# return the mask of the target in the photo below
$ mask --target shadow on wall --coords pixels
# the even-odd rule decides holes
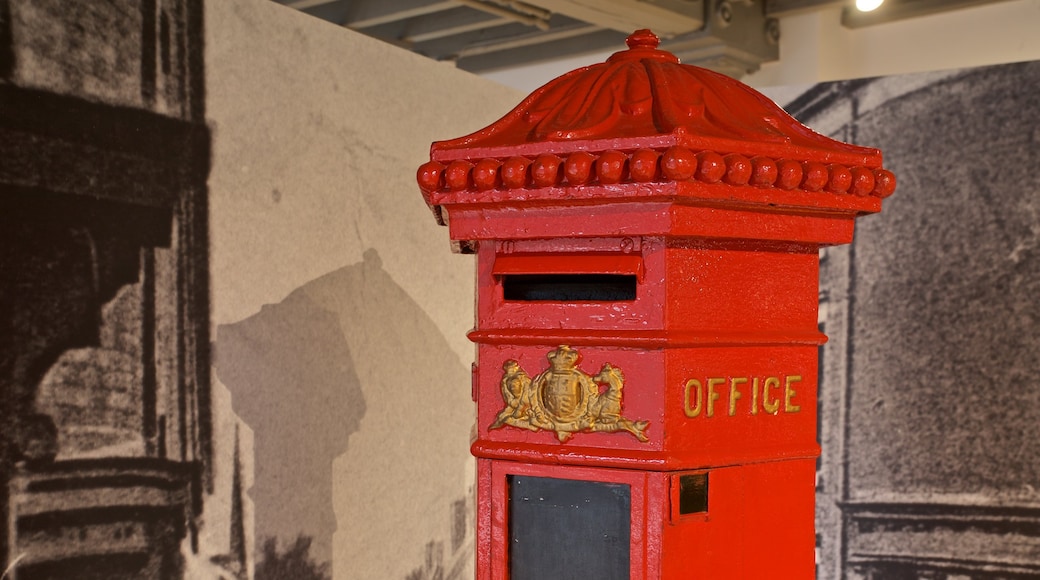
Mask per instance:
[[[369,397],[376,392],[397,403],[413,385],[465,383],[469,376],[434,322],[383,269],[377,251],[369,248],[362,263],[344,267],[305,284],[274,305],[266,305],[256,314],[240,322],[218,327],[214,349],[217,378],[232,392],[232,408],[254,431],[254,484],[248,493],[254,502],[256,542],[258,549],[271,537],[288,546],[300,537],[311,538],[311,556],[319,565],[332,561],[332,541],[337,525],[333,502],[333,461],[346,452],[350,436],[361,428],[361,418],[374,409],[362,389],[363,382]],[[378,430],[386,420],[373,417]],[[401,364],[406,352],[409,364]]]
[[[314,557],[325,562],[331,558],[331,539],[337,525],[332,508],[332,461],[346,450],[349,435],[358,429],[366,408],[360,382],[337,314],[316,303],[307,290],[311,285],[327,283],[328,276],[297,289],[278,304],[264,306],[260,312],[240,322],[219,327],[214,351],[217,376],[232,392],[234,411],[253,429],[255,438],[254,483],[248,493],[254,502],[257,545],[266,537],[290,541],[300,533],[314,539],[311,548]],[[364,284],[363,264],[342,269],[343,278]],[[348,285],[342,292],[357,292]]]

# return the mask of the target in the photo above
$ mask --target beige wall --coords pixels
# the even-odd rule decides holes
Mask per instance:
[[[468,449],[472,420],[469,375],[472,347],[464,335],[472,326],[472,259],[451,253],[446,229],[436,225],[415,184],[415,169],[427,159],[430,141],[456,137],[489,124],[516,104],[523,94],[264,0],[207,1],[207,116],[213,129],[213,168],[210,180],[212,296],[217,389],[252,430],[255,480],[251,489],[259,532],[275,530],[287,541],[297,533],[336,534],[312,547],[317,556],[330,555],[336,578],[402,579],[425,563],[430,541],[448,566],[459,562],[471,571],[472,530],[464,548],[452,545],[451,526],[458,501],[465,499],[473,477]]]

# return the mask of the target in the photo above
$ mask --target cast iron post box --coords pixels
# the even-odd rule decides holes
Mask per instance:
[[[881,152],[838,142],[808,130],[759,93],[725,76],[679,63],[649,31],[638,31],[605,63],[573,71],[541,87],[497,123],[468,136],[432,144],[431,160],[418,170],[419,187],[458,250],[477,255],[474,397],[477,403],[477,577],[482,580],[811,579],[814,573],[814,480],[817,445],[817,347],[826,339],[817,329],[819,247],[851,242],[855,217],[876,212],[895,186],[894,175],[881,167]]]

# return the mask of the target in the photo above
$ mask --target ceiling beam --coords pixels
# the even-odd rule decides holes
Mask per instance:
[[[482,0],[455,0],[458,2],[476,10],[501,17],[508,18],[520,23],[536,27],[543,31],[549,29],[549,23],[552,13],[548,11],[543,11],[534,7],[530,7],[523,12],[518,11],[510,7],[500,6],[486,2]],[[538,10],[541,12],[532,12],[532,10]]]
[[[337,0],[293,0],[283,4],[288,7],[299,10],[303,10],[314,7],[332,3]]]
[[[482,29],[496,27],[514,23],[515,19],[499,17],[483,12],[460,7],[456,10],[446,11],[416,19],[407,24],[401,34],[400,40],[409,43],[419,43]],[[371,31],[378,37],[378,31]]]
[[[473,72],[480,72],[499,69],[591,53],[623,48],[625,35],[614,30],[595,27],[585,27],[568,30],[552,38],[546,38],[545,34],[541,35],[545,42],[536,42],[534,37],[519,42],[490,45],[460,56],[456,63],[459,68]]]
[[[423,0],[370,0],[366,1],[351,2],[349,11],[342,25],[352,29],[362,29],[397,21],[435,13],[459,7],[459,3],[448,0],[435,1]]]
[[[562,30],[578,27],[588,27],[588,24],[560,15],[554,15],[550,20],[551,27],[548,33],[519,23],[510,24],[487,30],[481,29],[458,35],[442,38],[427,42],[413,44],[411,50],[437,60],[456,60],[464,50],[474,50],[483,51],[487,45],[503,43],[512,43],[521,39],[525,42],[538,42],[529,39],[547,34],[555,34]]]
[[[602,28],[594,25],[583,25],[574,28],[558,30],[543,33],[539,33],[506,39],[501,39],[486,43],[467,47],[459,52],[459,58],[473,57],[482,54],[507,50],[514,50],[519,48],[582,36],[602,30]]]
[[[766,0],[765,7],[766,17],[777,18],[795,15],[819,10],[827,8],[845,6],[849,5],[850,0]]]
[[[669,38],[677,35],[696,31],[703,27],[705,15],[705,0],[527,0],[532,4],[551,11],[604,28],[609,28],[628,34],[638,27],[651,29],[662,38]],[[752,0],[737,0],[742,3]]]

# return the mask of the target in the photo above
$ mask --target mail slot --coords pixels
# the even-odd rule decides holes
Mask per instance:
[[[628,301],[636,299],[639,279],[642,272],[642,262],[638,256],[622,255],[574,255],[539,254],[520,256],[500,256],[496,258],[493,273],[501,283],[503,300],[508,301],[605,302]]]
[[[649,31],[638,31],[608,61],[562,76],[532,94],[498,122],[471,135],[435,143],[417,178],[425,200],[459,249],[477,254],[476,324],[468,336],[478,345],[475,370],[477,487],[477,579],[582,578],[641,580],[810,579],[814,573],[814,495],[818,346],[826,339],[817,328],[818,249],[851,241],[856,217],[877,212],[896,184],[877,150],[838,142],[808,130],[760,94],[732,79],[678,62]]]

